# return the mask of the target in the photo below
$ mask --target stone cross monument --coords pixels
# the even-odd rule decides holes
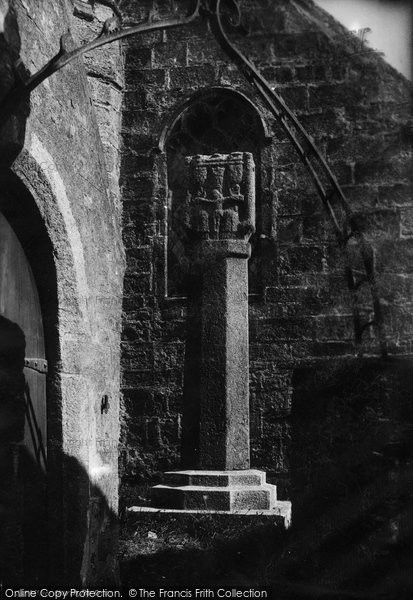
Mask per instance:
[[[255,228],[255,168],[252,153],[234,152],[230,154],[198,155],[187,158],[187,195],[184,210],[185,226],[193,243],[193,266],[200,274],[202,285],[200,307],[200,340],[201,354],[199,374],[200,403],[199,412],[199,456],[197,469],[165,473],[165,484],[153,487],[153,503],[158,507],[232,511],[272,509],[276,502],[276,487],[265,483],[265,472],[250,469],[249,422],[248,261],[250,254],[249,239]]]
[[[248,339],[248,278],[247,263],[250,253],[249,238],[254,229],[255,217],[254,159],[251,154],[233,153],[229,155],[196,156],[189,159],[189,190],[187,204],[187,226],[197,239],[195,258],[202,275],[201,323],[201,363],[200,386],[202,391],[200,411],[200,439],[199,462],[201,469],[249,469],[249,408],[248,385],[249,380]],[[242,184],[244,194],[240,192]]]

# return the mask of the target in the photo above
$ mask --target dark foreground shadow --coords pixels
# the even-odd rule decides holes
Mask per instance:
[[[269,555],[274,555],[283,544],[285,539],[285,531],[281,525],[260,517],[255,518],[223,515],[182,515],[178,517],[171,515],[160,515],[136,516],[132,514],[122,525],[120,537],[120,562],[122,584],[134,587],[141,585],[183,586],[240,585],[263,585],[268,584],[270,572],[266,572]]]
[[[293,526],[289,541],[275,568],[283,577],[320,590],[333,590],[338,594],[352,593],[358,597],[402,599],[413,598],[413,548],[410,542],[413,537],[413,405],[411,401],[413,390],[413,365],[411,359],[352,359],[344,361],[330,361],[296,371],[294,379],[293,414],[292,477]]]

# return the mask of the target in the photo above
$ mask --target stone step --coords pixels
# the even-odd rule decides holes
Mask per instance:
[[[291,501],[277,501],[273,509],[249,510],[238,510],[233,512],[216,510],[193,510],[160,508],[145,506],[131,506],[126,509],[126,521],[132,523],[131,531],[136,532],[135,523],[145,524],[146,530],[142,537],[146,537],[148,530],[157,531],[156,526],[158,525],[160,531],[164,532],[166,523],[180,531],[189,526],[191,531],[194,531],[193,523],[204,524],[210,529],[211,525],[211,515],[214,516],[215,531],[219,532],[235,526],[239,528],[240,533],[245,527],[250,528],[252,523],[259,525],[270,522],[287,529],[291,523]],[[170,533],[165,532],[168,538]]]
[[[251,510],[270,510],[275,507],[277,500],[276,486],[264,483],[260,485],[249,485],[245,486],[239,485],[225,486],[205,486],[193,485],[175,486],[157,485],[152,488],[152,506],[160,508],[195,510],[216,510],[232,512]]]
[[[266,473],[263,471],[251,469],[247,470],[220,471],[200,470],[192,470],[172,471],[164,473],[163,478],[163,484],[169,486],[207,486],[215,487],[238,486],[259,486],[266,483]]]

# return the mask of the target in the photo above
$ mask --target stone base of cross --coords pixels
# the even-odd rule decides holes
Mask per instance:
[[[217,471],[213,470],[189,470],[168,472],[164,474],[164,484],[152,487],[152,506],[167,509],[200,510],[234,512],[274,510],[279,504],[277,500],[276,486],[266,483],[266,475],[264,471],[249,469],[247,470]]]

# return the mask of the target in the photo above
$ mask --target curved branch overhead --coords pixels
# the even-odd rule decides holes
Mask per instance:
[[[116,29],[117,24],[112,16],[105,21],[101,33],[93,40],[73,50],[69,50],[70,31],[63,34],[60,39],[60,50],[52,59],[37,72],[26,79],[20,79],[0,103],[0,126],[7,120],[15,103],[20,101],[24,96],[31,92],[49,77],[86,53],[113,42],[138,34],[179,27],[190,24],[199,17],[202,0],[196,0],[196,4],[193,10],[187,17],[153,21],[151,13],[146,22],[123,29]]]

